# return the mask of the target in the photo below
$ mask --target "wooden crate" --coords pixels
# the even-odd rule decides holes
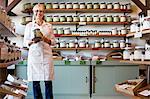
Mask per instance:
[[[133,96],[137,96],[137,90],[145,86],[146,86],[146,80],[142,79],[135,79],[133,80],[128,80],[121,83],[115,85],[115,87],[116,91],[121,92],[125,94]]]
[[[137,95],[142,99],[150,99],[150,94],[149,96],[145,96],[140,94],[139,93],[145,90],[150,90],[150,84],[146,86],[142,88],[141,87],[138,91],[137,89],[138,94]]]

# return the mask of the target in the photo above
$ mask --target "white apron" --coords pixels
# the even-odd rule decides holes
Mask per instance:
[[[46,81],[53,80],[54,78],[54,68],[52,54],[52,49],[50,45],[42,41],[39,42],[34,44],[33,44],[29,47],[28,58],[27,69],[27,73],[28,81]],[[52,28],[50,24],[45,23],[42,25],[45,32],[43,33],[47,33],[43,35],[46,35],[50,40],[51,38],[52,43],[55,44],[55,38],[53,34]],[[26,45],[28,41],[32,39],[33,37],[32,27],[33,25],[34,24],[30,23],[26,26],[24,40],[24,44]]]

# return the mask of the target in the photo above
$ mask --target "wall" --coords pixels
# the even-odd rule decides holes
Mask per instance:
[[[12,17],[12,19],[15,23],[16,27],[16,31],[18,34],[22,34],[22,35],[24,34],[24,30],[25,26],[21,25],[21,22],[22,16],[28,15],[21,12],[21,11],[23,7],[23,3],[24,4],[28,2],[46,2],[44,3],[49,2],[74,2],[74,0],[45,0],[22,0],[13,10],[13,12],[17,14],[19,16],[15,17]],[[103,1],[101,0],[88,0],[88,2],[98,2],[100,3],[104,1],[106,2],[120,2],[124,3],[131,2],[133,8],[131,9],[133,9],[133,13],[130,14],[135,18],[137,17],[137,13],[141,11],[140,10],[133,2],[130,1],[132,0],[123,0],[125,1],[119,0],[103,0]],[[105,25],[89,25],[87,26],[82,26],[78,29],[81,30],[88,30],[86,29],[93,30],[98,30],[111,31],[112,27],[113,29],[114,27],[113,25],[103,26]],[[91,54],[104,54],[104,55],[108,53],[109,51],[86,51],[86,52],[85,54],[85,51],[80,51],[80,54],[84,54],[84,55],[86,54],[87,56],[87,52],[89,53],[89,57]],[[18,46],[23,47],[22,43],[23,39],[23,38],[18,37],[18,39],[12,38],[13,41],[16,41]],[[123,15],[123,12],[122,14],[114,13],[110,14],[102,13],[95,13],[92,15],[96,14],[94,15],[100,15],[100,16],[104,14],[109,15]],[[100,40],[103,38],[99,38],[93,37],[89,39],[92,44],[95,39]],[[145,42],[138,39],[135,39],[130,41],[136,42],[138,41],[142,42],[139,44],[144,44]],[[69,52],[73,54],[75,54],[75,51],[63,51],[64,52],[61,54],[65,54]],[[111,41],[115,39],[116,39],[120,40],[124,38],[105,38]],[[53,24],[53,27],[69,27],[67,26],[69,25],[58,26],[54,26]],[[75,26],[71,25],[73,26],[69,26],[72,29],[70,30],[75,30]],[[66,40],[72,39],[76,39],[74,38],[62,38]],[[121,28],[123,26],[117,25],[119,26],[115,25],[116,28],[117,27]],[[74,13],[66,14],[65,12],[65,15],[69,15],[71,14],[75,15]],[[51,15],[58,15],[58,13],[54,13]],[[59,13],[59,15],[64,15],[64,13]],[[82,0],[82,2],[87,2],[86,0]],[[75,1],[78,2],[80,2],[80,0]],[[83,39],[87,39],[85,38],[80,38]],[[19,38],[19,43],[18,41]],[[86,15],[88,15],[87,13]],[[49,14],[50,16],[50,13]]]

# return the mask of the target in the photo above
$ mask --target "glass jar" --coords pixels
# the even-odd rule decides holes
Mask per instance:
[[[125,46],[125,40],[120,40],[120,45],[119,43],[120,47],[120,48],[124,48]]]
[[[88,15],[90,16],[87,16],[87,22],[92,22],[93,20],[93,19],[92,15]]]
[[[51,9],[52,7],[52,3],[46,3],[46,9]]]
[[[55,16],[53,16],[53,22],[59,22],[60,20],[59,16],[57,15]]]
[[[107,22],[112,22],[113,21],[113,17],[110,15],[111,16],[107,16]]]
[[[94,47],[96,48],[100,48],[101,46],[100,41],[99,40],[95,40]]]
[[[63,40],[61,40],[60,43],[60,48],[66,48],[66,42]]]
[[[100,22],[106,22],[107,20],[105,15],[101,16],[100,17]]]
[[[128,10],[131,10],[131,3],[129,3],[126,5]]]
[[[26,16],[25,20],[27,21],[25,22],[31,22],[32,21],[32,17],[30,16]]]
[[[113,17],[113,22],[119,22],[120,21],[120,17],[118,15]]]
[[[106,48],[110,48],[110,42],[107,40],[105,40],[104,43],[104,47]]]
[[[114,3],[114,9],[120,9],[120,4],[121,3],[118,2]]]
[[[113,47],[115,48],[119,48],[119,42],[117,40],[113,40]]]
[[[74,40],[70,40],[69,43],[69,48],[75,48],[75,41]]]
[[[79,22],[80,20],[81,19],[77,16],[73,16],[73,22]]]
[[[84,48],[86,47],[86,44],[84,40],[80,40],[79,43],[79,47]]]
[[[63,16],[60,16],[60,22],[66,22],[66,18],[63,14]]]
[[[86,22],[86,18],[84,14],[83,16],[80,16],[80,22]]]
[[[64,28],[64,34],[67,34],[65,35],[70,34],[71,34],[70,28]]]
[[[127,29],[123,27],[122,27],[120,32],[121,32],[122,35],[127,34]]]
[[[80,7],[79,8],[79,4],[80,3],[77,2],[73,3],[73,9],[79,9]]]
[[[142,52],[144,49],[144,47],[142,46],[136,46],[134,52],[134,60],[141,60],[142,56]]]
[[[22,23],[25,23],[26,21],[26,17],[22,17]]]
[[[54,34],[58,34],[57,28],[54,28],[53,31]]]
[[[99,3],[94,3],[93,5],[93,9],[99,9],[100,7]]]
[[[113,9],[113,7],[112,3],[107,3],[107,9]]]
[[[100,9],[106,9],[107,7],[106,8],[106,3],[104,2],[100,4]]]
[[[66,4],[63,2],[59,4],[59,8],[62,9],[66,9]]]
[[[117,35],[118,33],[118,32],[117,28],[113,28],[112,31],[112,35]]]
[[[86,7],[85,3],[81,2],[79,6],[80,6],[80,9],[86,9]]]
[[[27,10],[32,8],[31,3],[27,3],[23,5],[23,10]]]
[[[131,22],[131,16],[127,16],[127,22]]]
[[[93,9],[93,6],[91,2],[89,3],[87,3],[87,9]]]
[[[66,7],[68,9],[72,9],[73,7],[72,3],[71,2],[67,2]]]
[[[57,29],[58,33],[59,34],[64,34],[64,32],[63,28],[59,28]]]
[[[52,22],[53,20],[52,16],[46,16],[46,22]]]
[[[72,22],[73,20],[72,16],[67,16],[66,18],[67,22]]]
[[[100,20],[99,15],[95,15],[93,18],[93,22],[99,22]]]
[[[126,16],[121,16],[120,18],[120,22],[126,22],[127,21]]]
[[[130,56],[131,50],[127,48],[123,48],[125,49],[123,52],[123,59],[125,60],[129,60],[130,58]]]
[[[59,7],[59,3],[58,2],[54,2],[52,5],[53,10],[54,9],[58,9]]]

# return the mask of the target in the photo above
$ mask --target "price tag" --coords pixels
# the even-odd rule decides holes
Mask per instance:
[[[86,22],[79,22],[79,25],[86,25]]]
[[[102,63],[100,62],[102,61],[98,60],[96,61],[96,65],[98,65]]]
[[[68,60],[65,60],[65,65],[70,65],[72,63]]]
[[[82,60],[81,62],[80,60],[80,65],[85,65],[86,63],[86,61]]]
[[[138,38],[142,37],[142,33],[140,32],[138,32],[134,34],[134,38]]]

